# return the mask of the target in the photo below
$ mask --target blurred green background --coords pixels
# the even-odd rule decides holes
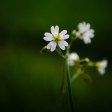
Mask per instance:
[[[88,57],[94,61],[101,60],[105,58],[108,59],[109,63],[106,74],[104,76],[100,76],[97,72],[91,72],[90,75],[93,79],[92,83],[85,82],[83,79],[79,78],[73,82],[73,95],[75,108],[76,112],[112,112],[112,64],[111,60],[112,54],[112,38],[111,34],[112,30],[112,7],[111,0],[54,0],[1,0],[0,3],[0,112],[46,112],[44,111],[53,112],[70,112],[70,108],[68,100],[68,96],[66,93],[62,98],[60,95],[60,88],[63,76],[64,70],[64,62],[55,52],[51,54],[40,54],[40,51],[43,46],[47,44],[43,39],[44,32],[49,32],[52,25],[59,25],[61,30],[63,29],[67,29],[69,34],[70,34],[72,30],[77,28],[77,24],[84,21],[90,23],[93,29],[95,29],[95,37],[90,45],[84,45],[82,41],[78,40],[75,42],[71,50],[71,51],[75,51],[79,54],[81,58]]]

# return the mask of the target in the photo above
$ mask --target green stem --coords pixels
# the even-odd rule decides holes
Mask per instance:
[[[61,48],[57,48],[56,50],[59,55],[63,58],[65,59],[65,57],[60,49]]]
[[[72,40],[70,40],[70,42],[67,48],[66,54],[66,58],[69,54],[72,43]]]
[[[77,77],[81,74],[82,70],[80,69],[78,69],[76,73],[75,73],[71,79],[71,83],[77,78],[79,78]]]
[[[71,79],[70,72],[68,64],[68,60],[66,58],[65,63],[65,67],[67,80],[68,91],[69,99],[71,110],[71,112],[74,112],[73,99],[72,94],[71,81],[70,82]]]
[[[62,79],[60,90],[60,93],[62,97],[65,92],[65,85],[66,87],[65,82],[66,84],[65,80],[66,80],[65,74],[63,74]]]

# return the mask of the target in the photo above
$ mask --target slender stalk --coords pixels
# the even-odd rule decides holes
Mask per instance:
[[[68,91],[69,99],[71,110],[71,112],[76,112],[74,110],[73,99],[72,94],[71,81],[70,72],[68,64],[68,60],[66,58],[65,63],[65,68],[66,72],[64,73],[66,73],[67,81]]]
[[[60,93],[62,97],[65,92],[65,88],[66,84],[65,86],[66,80],[66,76],[65,75],[67,74],[63,74],[62,79],[60,90]],[[65,72],[66,72],[66,71],[65,70]]]
[[[67,48],[66,54],[66,58],[69,54],[72,43],[72,40],[70,40],[70,42]]]
[[[59,55],[63,58],[65,59],[65,57],[60,49],[61,48],[57,48],[56,50]]]
[[[76,73],[75,73],[71,79],[71,84],[76,78],[80,77],[79,76],[82,72],[81,68],[80,70],[79,68]]]

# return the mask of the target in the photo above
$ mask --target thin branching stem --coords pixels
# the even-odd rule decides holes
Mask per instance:
[[[69,99],[71,110],[71,112],[75,112],[74,109],[73,101],[72,92],[71,83],[71,79],[70,72],[68,64],[68,60],[66,58],[65,63],[65,68],[66,72],[67,82],[68,91]]]
[[[57,48],[56,50],[59,55],[63,58],[65,59],[65,57],[60,49],[61,48]]]

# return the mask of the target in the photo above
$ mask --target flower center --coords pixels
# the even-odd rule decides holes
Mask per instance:
[[[61,39],[60,34],[56,34],[54,35],[53,36],[53,40],[58,41],[62,40]]]

